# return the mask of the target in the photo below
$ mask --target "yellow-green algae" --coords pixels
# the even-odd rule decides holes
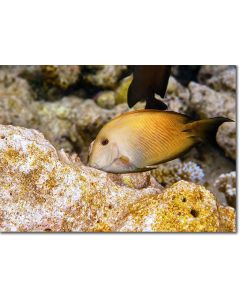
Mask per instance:
[[[116,103],[118,104],[127,102],[127,99],[128,89],[131,83],[133,78],[131,74],[130,76],[129,76],[125,78],[121,81],[119,86],[116,90],[115,95]]]

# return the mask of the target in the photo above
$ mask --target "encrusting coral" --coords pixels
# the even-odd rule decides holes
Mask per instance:
[[[164,186],[169,186],[176,182],[180,180],[184,180],[197,183],[203,183],[204,173],[200,166],[199,166],[194,162],[188,161],[190,162],[181,162],[180,159],[175,159],[177,160],[172,161],[162,164],[156,169],[152,171],[152,175],[156,178],[158,182]]]
[[[43,65],[45,66],[41,66],[41,70],[46,80],[46,82],[58,87],[62,89],[66,89],[77,82],[80,76],[81,70],[80,66],[78,65],[65,65],[67,66],[61,65]]]
[[[147,181],[146,185],[136,187],[132,184],[125,184],[123,179],[120,185],[108,174],[82,165],[76,156],[70,157],[62,151],[58,153],[42,134],[35,130],[11,126],[0,125],[0,231],[7,231],[102,231],[106,232],[141,231],[184,231],[198,232],[235,231],[235,212],[233,208],[220,206],[214,196],[202,186],[180,180],[172,186],[164,190],[156,185],[152,185],[151,180]]]

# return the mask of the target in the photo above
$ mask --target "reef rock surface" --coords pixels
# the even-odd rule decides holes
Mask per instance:
[[[189,101],[191,109],[197,113],[200,118],[211,118],[219,116],[227,117],[233,120],[237,119],[235,115],[236,105],[236,94],[231,91],[217,91],[207,86],[203,85],[193,82],[189,83],[190,97],[190,101]],[[218,131],[217,138],[217,144],[224,149],[226,156],[236,160],[236,125],[235,121],[230,123],[226,123],[221,126]],[[220,83],[223,82],[225,77],[220,77]],[[217,84],[217,80],[213,82]],[[234,79],[231,77],[232,81]]]
[[[108,174],[82,165],[78,159],[70,157],[63,151],[59,152],[47,141],[41,133],[33,129],[28,129],[6,125],[0,125],[0,231],[69,231],[92,232],[96,231],[115,232],[135,231],[176,232],[182,231],[199,232],[235,231],[235,212],[233,208],[219,205],[215,197],[202,186],[184,181],[180,181],[165,189],[152,182],[151,175],[146,175],[138,181],[139,173],[134,181],[130,179],[135,175],[126,175],[120,180],[120,184]]]
[[[215,183],[215,185],[218,189],[220,192],[224,193],[229,204],[230,205],[234,207],[236,207],[236,199],[237,195],[236,184],[236,172],[234,171],[229,173],[223,174],[221,174],[218,178]]]

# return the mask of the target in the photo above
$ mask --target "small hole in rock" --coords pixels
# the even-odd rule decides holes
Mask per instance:
[[[186,199],[185,196],[182,200],[182,202],[186,202]]]
[[[190,212],[194,218],[195,217],[196,217],[200,214],[194,209],[193,208]]]
[[[53,231],[49,228],[46,228],[44,231],[49,232]]]
[[[112,209],[113,207],[110,203],[108,207],[110,209]]]

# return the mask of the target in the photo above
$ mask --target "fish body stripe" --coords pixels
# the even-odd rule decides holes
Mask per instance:
[[[116,126],[128,129],[124,138],[127,142],[130,151],[134,161],[134,157],[141,161],[141,167],[147,164],[152,164],[157,163],[176,155],[184,151],[193,144],[187,138],[187,134],[182,130],[186,127],[183,122],[183,118],[175,114],[169,114],[165,112],[150,112],[148,113],[128,115],[128,119],[120,118],[117,123]]]

